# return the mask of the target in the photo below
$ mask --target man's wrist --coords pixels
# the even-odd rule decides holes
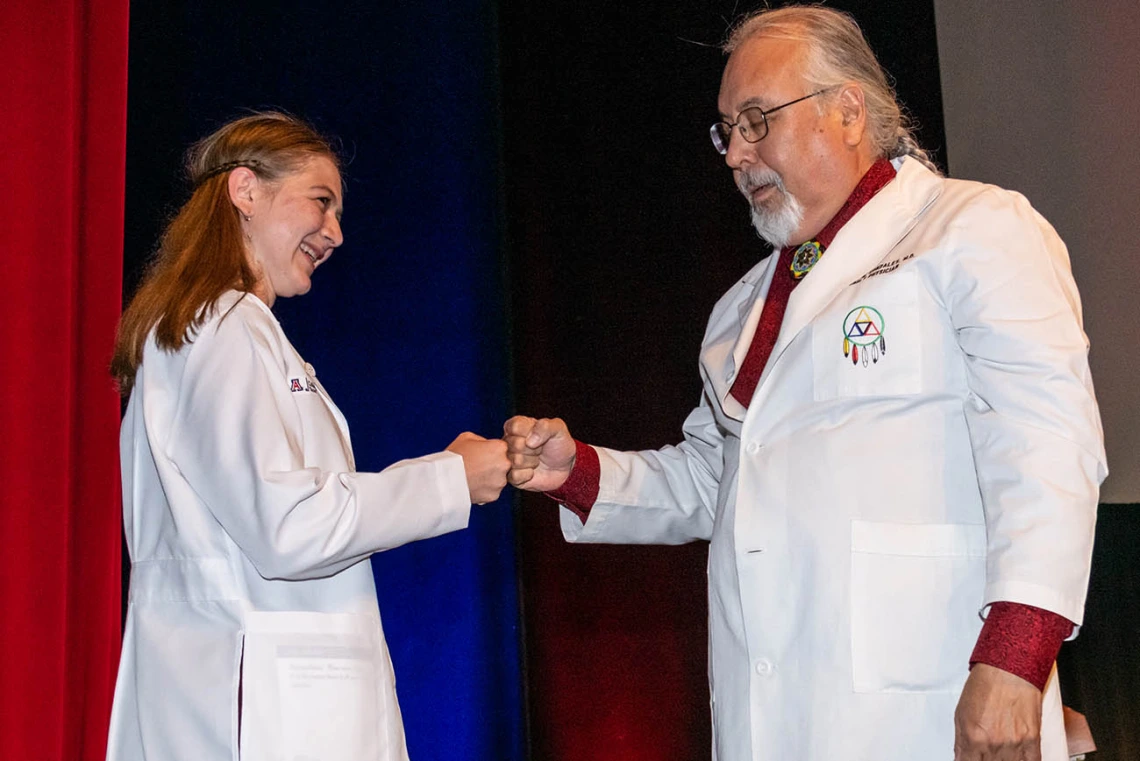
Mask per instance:
[[[546,493],[550,497],[558,501],[577,515],[584,523],[587,519],[590,511],[597,498],[600,487],[600,462],[597,452],[591,446],[575,440],[576,451],[574,463],[568,476],[561,486]]]
[[[1009,602],[996,602],[992,606],[970,659],[970,664],[983,663],[1013,674],[1033,684],[1040,690],[1044,689],[1062,643],[1072,631],[1074,624],[1058,614],[1031,606]]]

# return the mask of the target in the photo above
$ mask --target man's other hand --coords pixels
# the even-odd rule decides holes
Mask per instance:
[[[955,761],[1041,761],[1040,735],[1042,714],[1042,693],[1034,685],[1019,677],[984,663],[976,663],[966,682],[955,713]]]

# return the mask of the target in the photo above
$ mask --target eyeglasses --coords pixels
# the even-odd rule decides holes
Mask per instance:
[[[729,123],[722,121],[714,123],[709,130],[712,141],[717,151],[723,155],[728,152],[733,129],[737,128],[745,140],[750,143],[756,143],[762,140],[767,136],[769,129],[767,116],[787,107],[819,95],[833,88],[827,87],[770,109],[766,111],[759,107],[751,107],[743,109],[737,116],[737,122]]]

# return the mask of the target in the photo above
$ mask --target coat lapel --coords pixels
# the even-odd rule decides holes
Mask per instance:
[[[889,183],[843,226],[811,273],[791,294],[778,338],[757,387],[757,393],[761,390],[784,351],[802,330],[841,292],[883,259],[914,226],[923,213],[938,196],[942,187],[942,180],[917,161],[905,159],[894,181]]]
[[[774,253],[751,269],[742,279],[739,292],[734,299],[736,308],[727,310],[721,324],[706,338],[703,360],[722,409],[727,416],[738,421],[743,421],[747,409],[730,394],[733,383],[746,356],[757,327],[766,297],[778,260],[778,251]]]
[[[356,472],[355,463],[348,424],[342,413],[332,400],[320,382],[316,380],[315,374],[310,364],[305,363],[306,370],[310,373],[309,377],[313,380],[322,399],[328,408],[338,427],[345,455],[351,471]]]
[[[765,263],[764,268],[756,273],[756,277],[752,284],[753,288],[752,295],[738,303],[739,323],[737,329],[737,339],[729,356],[724,377],[730,388],[744,361],[752,342],[779,259],[779,251],[774,251]]]

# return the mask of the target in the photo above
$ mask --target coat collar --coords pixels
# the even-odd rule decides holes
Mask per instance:
[[[942,180],[917,160],[896,160],[897,176],[864,205],[836,234],[825,254],[813,268],[810,275],[791,293],[779,336],[756,388],[759,394],[786,347],[840,292],[881,261],[913,227],[942,191]],[[778,264],[779,255],[772,255],[762,265],[756,266],[742,282],[748,288],[738,303],[739,333],[732,351],[726,358],[724,394],[718,394],[725,414],[742,421],[746,410],[728,392],[753,339],[765,299],[755,297],[759,293],[766,293]]]

